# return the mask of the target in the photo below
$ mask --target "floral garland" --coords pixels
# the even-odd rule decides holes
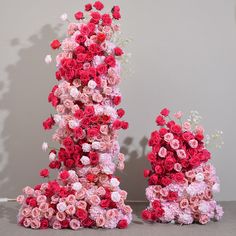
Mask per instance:
[[[149,185],[146,189],[146,196],[150,203],[147,209],[142,211],[142,219],[152,222],[170,222],[182,224],[190,224],[194,222],[205,224],[212,219],[218,220],[222,217],[223,213],[222,207],[217,204],[213,197],[213,192],[219,192],[219,180],[216,174],[215,168],[208,162],[211,157],[211,153],[206,148],[204,141],[204,129],[198,124],[201,118],[198,113],[193,111],[187,121],[183,123],[181,119],[182,113],[178,112],[174,115],[180,124],[169,117],[169,110],[165,108],[161,112],[156,119],[157,126],[160,126],[159,130],[152,132],[149,141],[149,145],[152,149],[147,158],[151,164],[152,170],[144,170],[144,175],[148,180]],[[218,136],[220,132],[217,132]]]
[[[116,228],[126,228],[132,219],[131,213],[132,209],[124,203],[127,193],[119,188],[120,181],[114,174],[116,168],[124,169],[124,156],[120,151],[118,140],[118,130],[128,128],[128,123],[121,120],[125,113],[123,109],[115,108],[121,103],[121,94],[118,86],[120,82],[120,62],[124,52],[114,41],[115,35],[119,33],[119,25],[115,22],[121,18],[119,6],[114,6],[110,14],[101,14],[104,6],[99,0],[93,4],[85,4],[85,12],[78,11],[75,15],[76,23],[69,22],[67,18],[67,14],[62,14],[61,19],[68,22],[68,37],[61,42],[57,39],[52,41],[51,46],[53,50],[62,49],[56,58],[57,65],[56,78],[59,82],[53,88],[49,95],[48,100],[56,110],[56,114],[51,116],[43,122],[44,129],[49,130],[56,126],[57,128],[53,135],[53,140],[59,142],[61,148],[57,149],[52,148],[49,152],[49,169],[59,170],[57,179],[37,185],[33,188],[27,187],[23,188],[24,195],[18,196],[17,201],[21,206],[18,217],[19,225],[36,229],[52,228],[57,229],[70,228],[75,230],[85,227]],[[40,170],[40,175],[44,178],[51,176],[48,168]],[[52,62],[52,57],[48,54],[45,59],[46,64]],[[44,142],[43,149],[47,149],[48,145]]]

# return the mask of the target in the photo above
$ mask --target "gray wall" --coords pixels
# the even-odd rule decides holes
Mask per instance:
[[[236,27],[235,12],[236,2],[231,0],[128,0],[113,1],[107,0],[109,6],[115,2],[121,5],[123,12],[122,26],[124,35],[133,39],[129,49],[132,54],[132,67],[134,74],[123,79],[121,87],[124,96],[123,106],[127,111],[126,117],[130,122],[130,130],[121,134],[120,141],[123,151],[128,159],[125,171],[119,174],[123,179],[122,185],[129,193],[129,199],[144,200],[144,190],[146,183],[142,176],[143,167],[148,166],[144,156],[148,150],[145,139],[155,127],[154,119],[156,115],[163,106],[182,111],[198,110],[204,118],[203,124],[207,127],[207,132],[212,132],[216,128],[223,130],[224,134],[225,145],[222,150],[215,150],[212,161],[216,168],[221,179],[222,189],[217,198],[221,200],[236,200],[236,189],[233,182],[236,178],[235,136],[236,130],[235,126],[236,114],[235,107],[236,95],[235,91],[236,59]],[[50,51],[49,44],[52,39],[62,36],[65,30],[65,26],[60,24],[59,16],[66,11],[70,16],[82,7],[84,1],[74,0],[42,0],[38,1],[26,0],[17,1],[13,0],[0,0],[0,27],[1,31],[0,46],[0,184],[0,196],[14,197],[26,185],[32,185],[41,181],[37,172],[48,163],[47,155],[41,151],[41,143],[45,140],[50,142],[50,134],[43,131],[41,127],[41,121],[54,111],[47,102],[47,96],[52,86],[56,81],[54,77],[54,65],[47,66],[44,62],[45,55]]]

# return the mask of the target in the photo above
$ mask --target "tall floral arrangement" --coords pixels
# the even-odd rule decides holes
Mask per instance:
[[[149,202],[149,206],[142,213],[142,219],[152,222],[169,222],[183,224],[190,224],[194,222],[205,224],[212,219],[218,220],[222,217],[223,213],[222,207],[217,204],[213,197],[213,192],[219,192],[219,180],[216,174],[215,168],[208,162],[211,158],[211,154],[207,149],[204,139],[204,129],[198,124],[201,118],[197,112],[193,111],[186,122],[182,122],[182,112],[174,113],[175,119],[170,118],[169,111],[165,107],[156,118],[156,122],[159,127],[159,129],[152,132],[148,143],[152,150],[147,157],[151,165],[151,170],[145,170],[144,175],[148,180],[149,185],[146,189],[146,196]],[[220,137],[220,131],[211,136],[215,140]],[[219,138],[220,142],[216,146],[221,146],[222,141]],[[206,142],[209,143],[209,136]]]
[[[24,195],[18,196],[17,200],[21,205],[18,217],[19,225],[36,229],[50,227],[56,229],[70,228],[76,230],[83,227],[118,228],[126,228],[131,221],[132,208],[124,203],[127,193],[119,187],[120,181],[114,174],[116,168],[124,169],[124,155],[120,153],[120,148],[117,140],[118,136],[118,130],[128,128],[128,123],[122,120],[124,110],[116,107],[121,103],[121,94],[119,88],[121,67],[120,62],[124,52],[117,43],[117,36],[120,32],[117,22],[121,17],[119,6],[114,6],[110,13],[102,13],[104,6],[99,0],[93,4],[85,4],[85,11],[78,11],[74,16],[77,22],[73,23],[68,20],[67,14],[62,14],[61,19],[68,22],[67,37],[62,42],[56,39],[52,41],[51,46],[53,50],[60,50],[56,58],[57,67],[56,76],[58,83],[52,89],[47,99],[56,110],[56,114],[52,115],[43,122],[44,129],[49,130],[56,126],[52,139],[60,144],[59,149],[50,148],[49,153],[50,167],[40,171],[40,175],[44,178],[50,177],[51,173],[48,169],[58,170],[58,175],[56,179],[47,181],[34,187],[27,187],[23,188]],[[50,63],[53,59],[49,54],[45,59],[46,63]],[[47,149],[48,145],[44,142],[43,149]]]

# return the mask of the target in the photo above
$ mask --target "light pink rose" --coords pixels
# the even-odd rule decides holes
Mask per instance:
[[[183,113],[180,111],[179,111],[175,113],[174,116],[176,119],[180,119],[182,117]]]
[[[66,201],[68,204],[74,204],[76,200],[75,196],[71,194],[67,196]]]
[[[177,156],[181,159],[182,159],[186,158],[186,154],[185,150],[181,149],[177,149],[179,150],[176,150]]]
[[[37,203],[41,204],[40,203],[46,202],[47,198],[45,195],[39,195],[37,198]]]
[[[108,87],[104,87],[103,89],[103,93],[108,96],[110,96],[112,92],[112,88]]]
[[[174,140],[171,140],[170,145],[174,150],[175,148],[175,150],[179,148],[179,141],[177,139],[173,139]]]
[[[198,146],[198,141],[195,139],[193,139],[188,142],[190,146],[190,147],[195,148],[199,147]]]
[[[66,211],[67,214],[70,215],[74,215],[76,211],[76,209],[74,205],[68,205]]]
[[[89,102],[89,99],[88,95],[84,94],[83,92],[79,97],[79,98],[81,102],[86,104],[87,103]]]
[[[49,206],[49,204],[44,202],[42,202],[39,206],[39,210],[43,212],[46,212],[48,210]]]
[[[72,100],[68,99],[66,99],[63,103],[66,108],[71,109],[72,108],[74,104]]]
[[[52,227],[54,228],[52,229],[57,229],[55,230],[60,229],[61,229],[61,223],[57,220],[56,219],[53,223]]]
[[[86,210],[87,206],[87,203],[84,201],[79,201],[76,203],[76,207],[82,209]]]
[[[26,186],[23,190],[23,192],[27,195],[33,195],[34,193],[34,189],[28,186]]]
[[[191,124],[188,122],[184,122],[183,125],[183,129],[187,131],[191,131]]]
[[[195,127],[195,131],[198,133],[203,134],[204,132],[204,128],[202,126],[198,125]]]
[[[159,156],[163,158],[167,155],[167,149],[163,147],[161,147],[158,153]]]
[[[71,228],[71,229],[76,230],[78,230],[80,227],[80,222],[78,220],[74,219],[72,219],[69,224]]]
[[[96,206],[98,206],[99,205],[101,201],[99,197],[97,195],[93,195],[89,197],[89,201],[91,205]]]
[[[127,215],[132,213],[132,208],[128,205],[124,205],[122,206],[122,210],[126,215],[127,213]]]
[[[28,228],[31,224],[31,219],[29,218],[25,218],[23,222],[24,227]]]
[[[83,64],[83,69],[86,70],[87,70],[91,67],[90,63],[86,62]]]
[[[78,30],[78,25],[74,23],[69,23],[67,30],[67,34],[71,36],[72,35]]]
[[[209,222],[210,219],[209,218],[207,215],[203,214],[204,215],[200,215],[199,221],[201,224],[205,224]]]
[[[96,219],[96,226],[99,227],[103,227],[104,226],[106,221],[104,217],[102,216],[98,216]]]
[[[54,194],[51,198],[51,203],[54,204],[58,203],[59,199],[59,197],[55,195]]]
[[[103,98],[103,96],[102,95],[98,93],[94,93],[92,97],[94,99],[92,100],[98,103],[102,102]]]
[[[67,206],[65,202],[59,202],[57,205],[57,210],[60,212],[64,212],[66,210]]]
[[[119,213],[117,209],[113,208],[115,209],[111,209],[107,210],[106,214],[106,218],[109,220],[116,218],[118,218]]]
[[[63,105],[57,105],[56,107],[56,111],[60,114],[64,114],[65,112],[65,106]]]
[[[185,198],[181,200],[179,204],[181,209],[185,209],[188,208],[189,204],[189,203],[188,199]]]
[[[66,216],[65,212],[57,212],[56,216],[57,220],[61,221],[65,220]]]
[[[22,204],[23,203],[25,199],[24,195],[19,195],[16,200],[18,202],[16,203]]]
[[[21,214],[25,217],[29,217],[31,214],[31,209],[28,207],[24,208],[21,212]]]
[[[167,142],[169,142],[174,139],[174,135],[171,133],[166,133],[164,136],[164,140]]]
[[[36,229],[40,228],[40,221],[36,219],[34,219],[31,221],[31,225],[30,225],[32,229]]]
[[[36,207],[32,209],[31,214],[33,218],[36,218],[40,216],[40,211],[38,207]]]
[[[174,166],[174,170],[178,172],[180,172],[182,169],[182,165],[179,163],[175,163]]]
[[[78,88],[79,87],[81,86],[81,81],[78,79],[74,79],[73,81],[73,85]]]
[[[47,212],[44,213],[44,217],[48,219],[51,219],[54,213],[54,209],[53,208],[49,208]]]
[[[160,194],[164,197],[166,197],[167,196],[169,191],[166,189],[163,188],[160,190]]]

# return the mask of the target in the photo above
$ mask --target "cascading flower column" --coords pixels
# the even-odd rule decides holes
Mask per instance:
[[[219,180],[216,174],[215,168],[208,162],[211,158],[211,154],[206,148],[204,137],[204,129],[198,124],[198,116],[193,114],[188,121],[183,123],[181,120],[182,113],[178,111],[175,115],[175,120],[170,118],[169,110],[165,108],[161,112],[156,118],[156,122],[159,127],[159,129],[152,132],[148,143],[152,150],[147,157],[151,165],[151,170],[144,170],[144,175],[148,180],[149,185],[146,189],[146,196],[149,202],[149,206],[142,212],[142,218],[147,221],[152,222],[161,222],[165,223],[172,222],[182,224],[190,224],[194,222],[205,224],[212,219],[219,220],[223,214],[223,210],[216,202],[213,197],[213,193],[219,191]]]
[[[50,227],[56,229],[71,228],[75,230],[84,227],[117,228],[126,228],[131,221],[131,215],[132,209],[124,203],[127,193],[119,187],[120,181],[114,174],[115,170],[124,168],[124,156],[121,152],[117,138],[119,129],[128,129],[128,123],[122,120],[124,110],[116,107],[121,103],[121,94],[118,86],[120,82],[120,61],[124,51],[116,44],[114,39],[119,33],[119,27],[116,22],[121,18],[119,6],[113,6],[111,13],[101,13],[104,7],[102,3],[98,1],[93,4],[85,4],[85,12],[79,11],[74,15],[77,22],[73,23],[69,22],[67,31],[68,37],[61,41],[53,40],[50,47],[54,50],[61,50],[56,58],[57,66],[56,77],[58,84],[53,87],[47,99],[56,110],[56,114],[52,115],[42,123],[46,131],[55,128],[53,140],[60,144],[59,149],[53,148],[49,151],[49,168],[40,170],[40,175],[44,178],[51,176],[49,169],[58,170],[57,179],[38,184],[34,188],[28,187],[23,188],[24,195],[18,196],[17,200],[21,205],[18,217],[18,221],[20,225],[34,229]],[[52,59],[49,54],[45,59],[48,64]],[[66,13],[61,18],[68,22]]]

